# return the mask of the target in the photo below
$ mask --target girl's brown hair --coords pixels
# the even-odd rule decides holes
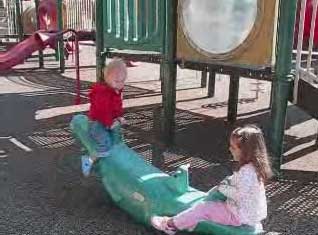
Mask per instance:
[[[240,167],[248,163],[252,163],[256,169],[257,175],[259,180],[264,182],[271,177],[272,177],[273,173],[272,172],[268,154],[264,137],[262,130],[255,125],[247,125],[242,127],[236,128],[232,133],[230,138],[237,144],[241,151],[241,155],[239,159],[239,165]]]

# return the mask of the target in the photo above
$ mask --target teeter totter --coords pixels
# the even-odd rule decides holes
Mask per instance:
[[[123,142],[121,131],[119,126],[113,132],[111,137],[113,141],[113,145],[105,157],[100,158],[95,164],[93,169],[100,178],[105,189],[112,199],[115,204],[128,213],[137,221],[143,224],[150,226],[150,218],[154,215],[163,215],[172,216],[190,207],[195,203],[209,199],[210,200],[226,200],[224,195],[217,192],[210,195],[189,186],[188,173],[188,166],[180,166],[175,173],[171,175],[165,173],[148,163],[140,156]],[[221,235],[250,235],[259,233],[253,228],[245,225],[238,227],[222,225],[205,221],[199,223],[194,232],[198,234]],[[89,136],[88,132],[90,123],[86,115],[76,115],[72,120],[70,126],[77,139],[82,143],[89,154],[95,154],[97,147],[93,139]]]

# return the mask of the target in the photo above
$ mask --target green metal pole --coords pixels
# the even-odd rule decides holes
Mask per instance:
[[[168,146],[170,146],[174,143],[175,127],[175,121],[176,99],[176,82],[177,70],[175,61],[176,45],[176,33],[177,1],[166,0],[166,4],[165,11],[166,11],[164,37],[164,56],[163,63],[160,65],[163,66],[162,70],[163,74],[162,79],[163,84],[162,88],[163,116],[162,122],[163,138],[164,143]]]
[[[23,41],[24,37],[24,33],[22,21],[22,16],[21,18],[22,12],[22,2],[20,0],[16,0],[16,18],[17,22],[18,34],[19,41]]]
[[[37,26],[37,30],[41,29],[40,28],[39,16],[38,12],[39,4],[39,0],[35,0],[35,8],[36,14]],[[41,50],[39,50],[39,67],[42,68],[44,67],[44,62],[43,51]]]
[[[64,73],[65,69],[65,64],[64,51],[64,47],[63,36],[60,37],[58,41],[58,50],[59,54],[60,68],[61,73]],[[63,0],[57,0],[57,4],[58,22],[58,30],[61,31],[63,30]]]
[[[292,87],[293,75],[291,74],[292,62],[292,54],[294,34],[294,28],[296,12],[296,4],[297,0],[281,0],[279,8],[278,27],[277,50],[276,57],[275,74],[273,82],[273,86],[271,114],[270,137],[270,148],[273,160],[273,168],[277,175],[279,173],[282,162],[283,146],[283,142],[285,126],[286,113],[289,95]]]
[[[103,0],[97,0],[96,3],[95,16],[96,14],[96,77],[97,81],[101,81],[103,79],[102,72],[105,61],[105,56],[102,55],[103,50],[104,46],[104,40],[103,21]]]
[[[230,76],[229,94],[228,109],[228,115],[227,119],[229,123],[233,123],[236,121],[237,117],[238,98],[239,96],[239,79],[240,79],[239,75],[234,74]]]

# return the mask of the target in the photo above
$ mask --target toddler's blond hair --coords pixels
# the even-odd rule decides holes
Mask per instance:
[[[126,80],[127,76],[127,68],[126,64],[122,59],[118,58],[115,58],[105,66],[104,69],[103,74],[104,72],[104,78],[105,76],[107,80],[110,76],[109,75],[112,71],[116,70],[120,72],[121,77],[125,80]]]

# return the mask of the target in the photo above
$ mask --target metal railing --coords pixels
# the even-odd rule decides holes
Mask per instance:
[[[89,30],[95,29],[95,0],[64,0],[64,4],[66,5],[66,11],[67,19],[66,26],[67,28],[71,28],[77,30],[86,30],[91,31]]]
[[[86,31],[90,31],[95,29],[95,0],[64,0],[62,5],[65,5],[66,11],[66,22],[64,22],[65,28],[70,28],[79,31],[81,30]],[[4,3],[6,8],[7,20],[8,27],[7,34],[12,36],[20,34],[19,33],[20,26],[18,22],[18,17],[22,17],[23,11],[27,9],[27,7],[31,5],[35,6],[35,2],[34,0],[26,2],[19,0],[6,0]],[[17,4],[20,6],[17,9]]]
[[[300,7],[299,18],[299,22],[296,26],[296,33],[298,29],[296,60],[296,64],[295,68],[296,70],[294,86],[294,91],[293,95],[294,99],[294,103],[297,103],[298,91],[298,84],[300,79],[305,80],[310,83],[318,83],[318,70],[317,72],[318,62],[317,58],[318,54],[318,45],[315,45],[315,36],[318,37],[318,35],[315,35],[316,20],[317,14],[318,0],[301,0]],[[310,31],[309,38],[304,38],[305,34],[304,30],[307,25],[309,21],[310,19]],[[303,49],[305,44],[307,49],[305,52]],[[311,3],[313,5],[307,5]],[[306,58],[306,60],[303,59]]]
[[[7,16],[8,31],[7,32],[8,35],[16,35],[18,34],[17,19],[17,15],[16,2],[12,0],[7,0],[5,3],[5,5]]]

